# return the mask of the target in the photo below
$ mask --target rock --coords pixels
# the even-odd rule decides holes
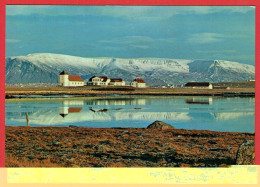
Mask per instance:
[[[29,155],[25,157],[27,157],[27,158],[31,160],[35,158],[34,156]]]
[[[53,142],[53,146],[59,146],[60,144],[60,142]]]
[[[99,151],[104,152],[109,152],[115,150],[109,146],[105,145],[99,145],[97,147],[96,145],[96,149]]]
[[[108,140],[103,140],[105,141],[99,141],[99,145],[100,144],[112,145],[113,143]]]
[[[110,109],[101,109],[99,110],[97,111],[99,112],[106,112]]]
[[[74,128],[79,127],[74,125],[69,125],[69,128]]]
[[[228,149],[222,148],[210,148],[209,151],[228,151]]]
[[[156,121],[154,122],[147,127],[147,129],[162,129],[160,130],[169,129],[174,129],[174,127],[172,125],[165,123],[161,121]]]
[[[92,148],[93,146],[89,144],[84,144],[84,148]]]
[[[79,149],[78,151],[79,153],[83,153],[86,152],[82,149]]]
[[[255,141],[253,140],[246,140],[239,148],[237,153],[236,162],[237,165],[254,165],[255,157]]]
[[[208,143],[213,144],[217,144],[217,142],[213,140],[208,140]]]
[[[41,161],[42,160],[47,159],[43,157],[38,157],[37,159]]]

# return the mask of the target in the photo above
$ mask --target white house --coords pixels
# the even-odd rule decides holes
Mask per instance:
[[[78,75],[70,75],[64,71],[60,73],[59,76],[59,84],[60,86],[69,87],[84,86],[84,80]]]
[[[125,86],[125,81],[123,79],[119,78],[113,78],[113,80],[112,78],[109,84],[109,85],[116,86]]]
[[[97,85],[104,86],[108,86],[111,80],[109,77],[105,76],[95,76],[91,77],[87,83],[87,85]]]
[[[211,83],[207,82],[189,82],[185,84],[185,88],[189,88],[200,89],[213,89],[213,85]]]
[[[134,87],[137,87],[142,88],[146,87],[146,85],[145,81],[140,78],[137,78],[133,80],[130,85]]]

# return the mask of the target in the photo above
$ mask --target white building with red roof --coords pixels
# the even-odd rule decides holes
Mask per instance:
[[[130,85],[134,87],[137,87],[142,88],[146,87],[146,84],[144,80],[140,78],[137,78],[133,80]]]
[[[60,73],[59,76],[59,84],[60,86],[69,87],[84,86],[84,80],[78,75],[70,75],[64,71]]]

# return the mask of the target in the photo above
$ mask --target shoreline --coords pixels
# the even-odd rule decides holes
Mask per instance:
[[[66,95],[68,96],[83,97],[87,97],[110,96],[117,95],[124,96],[122,95],[137,96],[209,96],[232,97],[255,97],[255,88],[242,88],[220,89],[203,89],[181,88],[136,88],[129,91],[129,88],[104,88],[100,87],[96,88],[90,88],[86,87],[78,88],[49,87],[37,88],[30,88],[7,87],[5,91],[5,99],[33,96],[41,96],[45,97],[62,96]]]
[[[255,133],[229,132],[224,132],[204,130],[168,129],[163,130],[142,128],[100,128],[69,126],[71,127],[35,127],[13,126],[6,126],[6,152],[7,156],[6,167],[223,167],[236,164],[236,157],[239,146],[246,140],[254,140]]]

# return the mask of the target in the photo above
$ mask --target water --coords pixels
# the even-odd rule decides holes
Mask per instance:
[[[11,126],[26,126],[26,112],[29,112],[30,126],[67,126],[72,125],[88,127],[127,127],[134,128],[139,127],[144,128],[156,120],[159,120],[170,124],[179,129],[190,129],[238,132],[254,132],[255,126],[254,118],[255,116],[255,98],[235,98],[213,97],[193,97],[159,96],[116,96],[112,97],[70,98],[21,99],[6,100],[6,125]]]

